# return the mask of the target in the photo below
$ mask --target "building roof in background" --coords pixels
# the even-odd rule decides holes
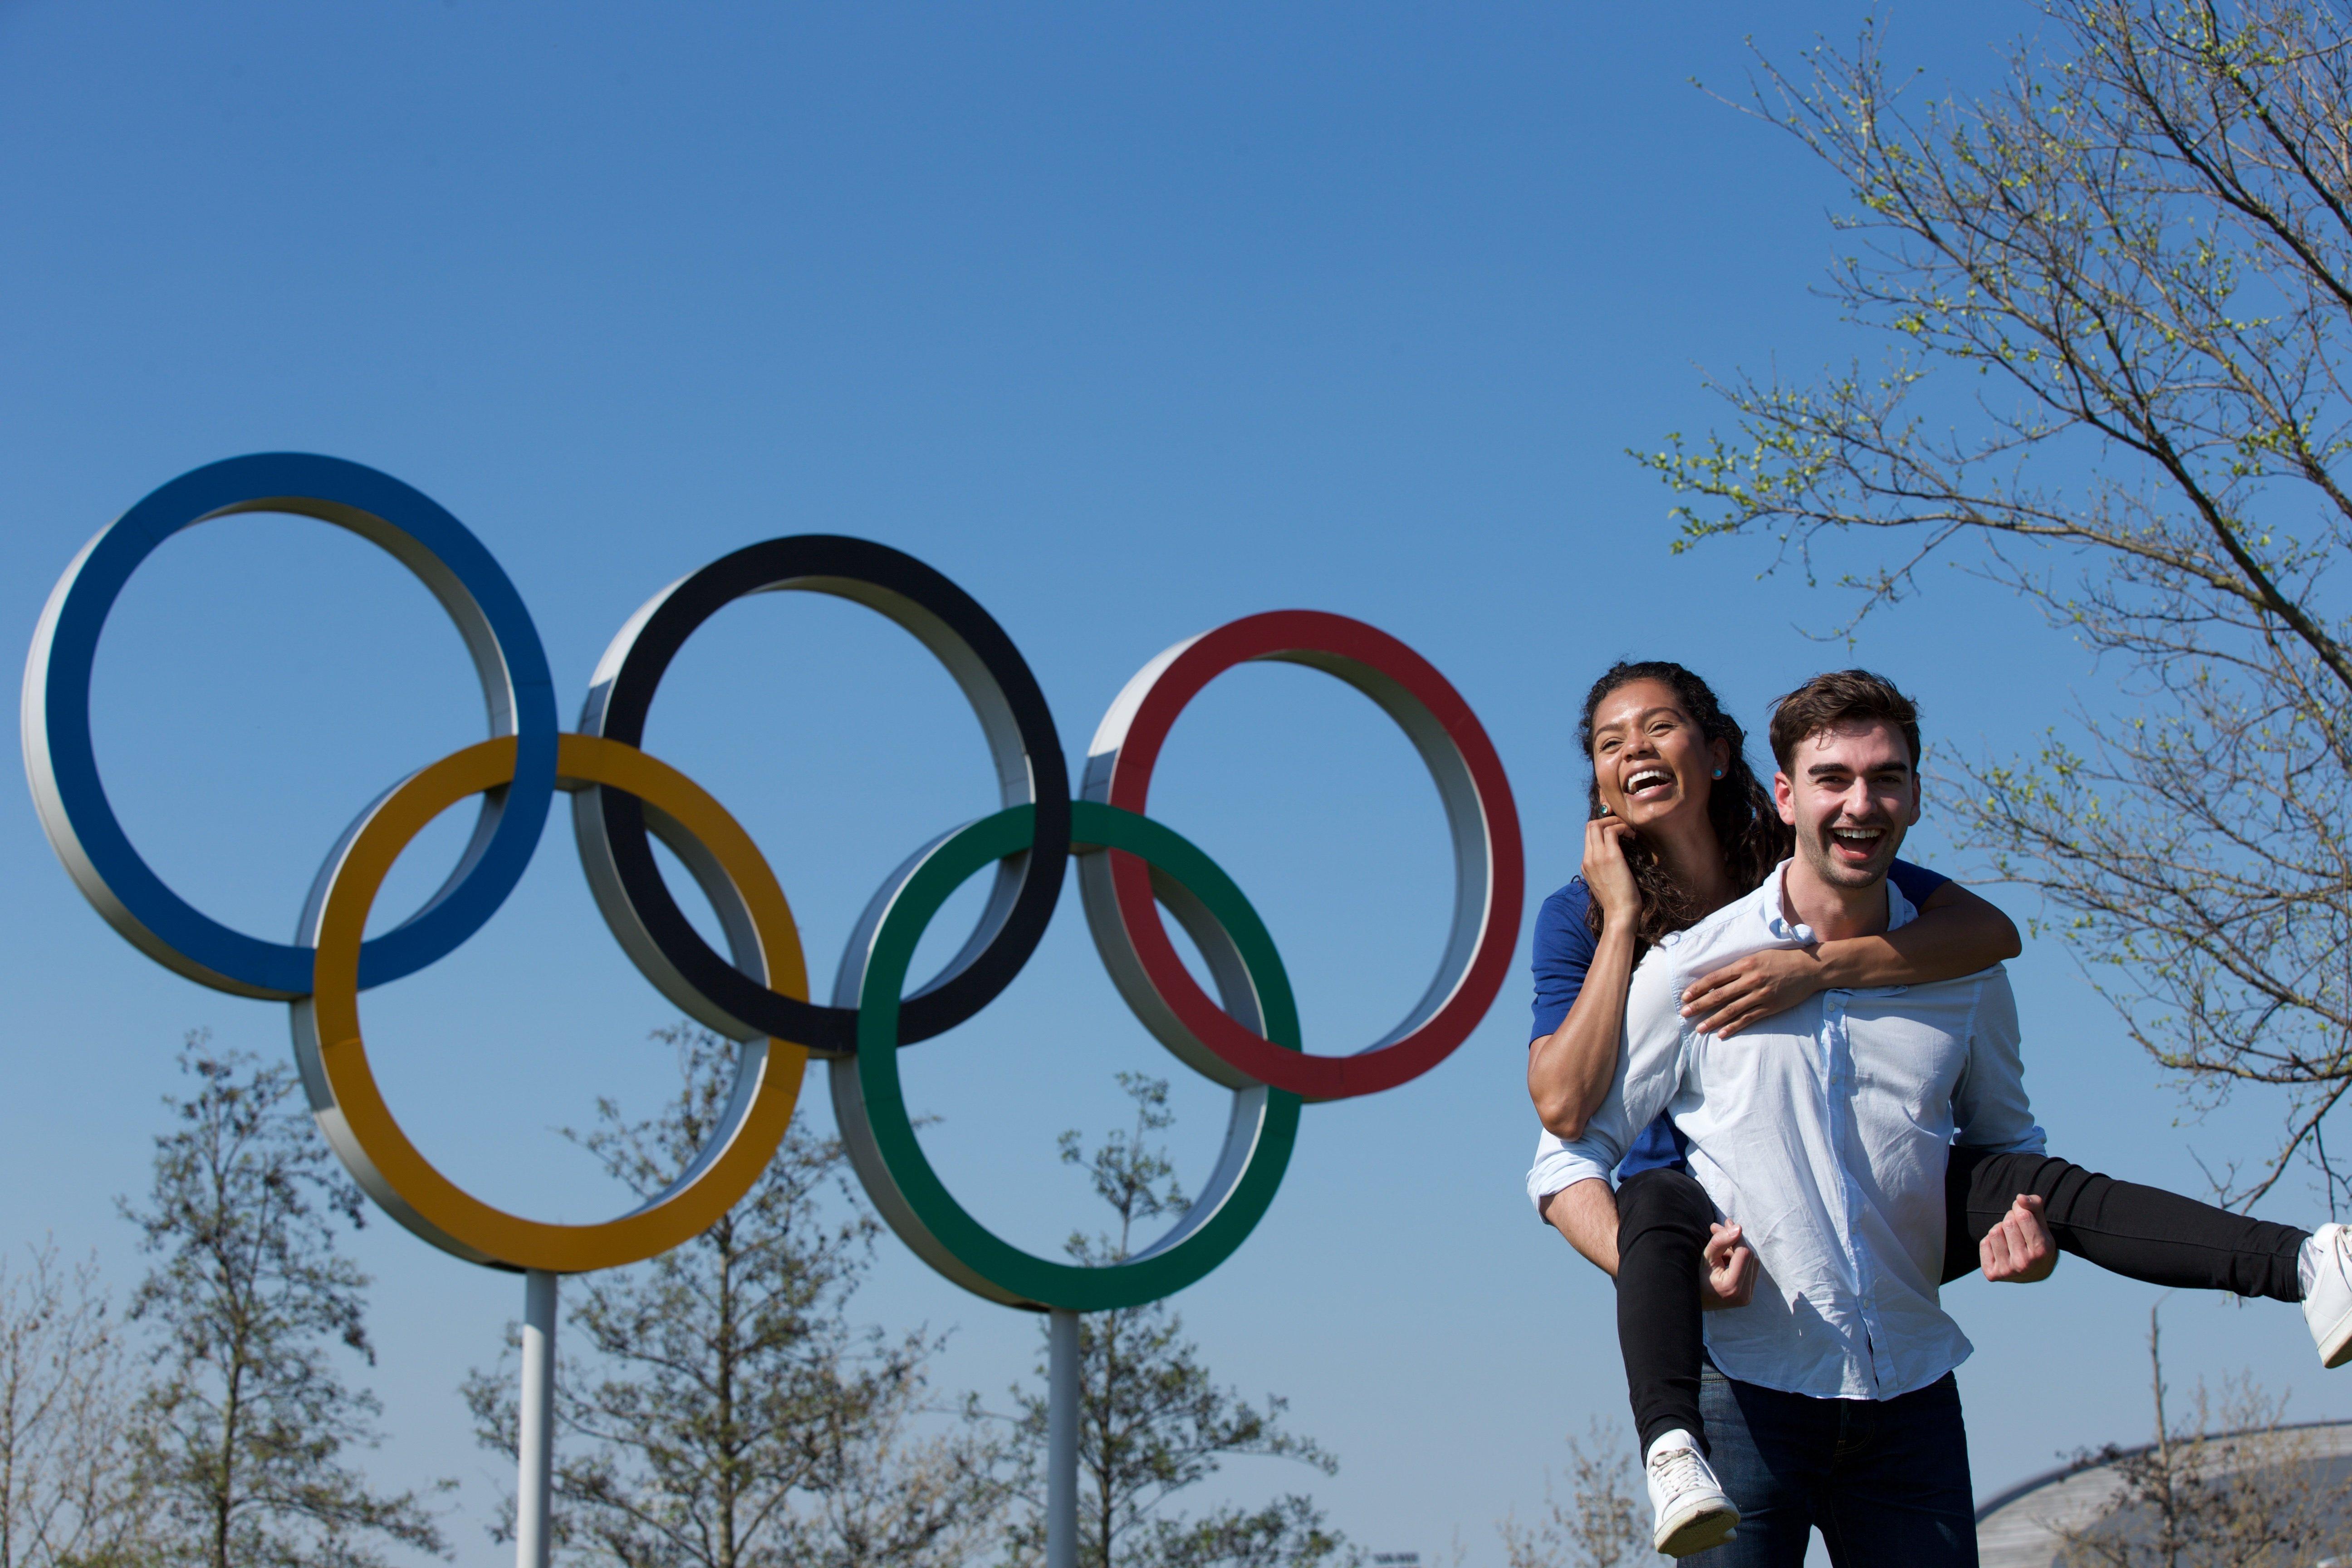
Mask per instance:
[[[2064,1465],[2007,1489],[1979,1506],[1977,1520],[1980,1568],[2051,1568],[2065,1543],[2065,1532],[2083,1531],[2103,1515],[2120,1495],[2124,1485],[2115,1468],[2116,1460],[2147,1453],[2154,1445],[2139,1445],[2104,1461]],[[2216,1468],[2230,1470],[2227,1445],[2274,1432],[2304,1434],[2296,1462],[2328,1465],[2339,1485],[2352,1468],[2352,1420],[2290,1424],[2270,1429],[2219,1435],[2206,1441],[2222,1447],[2224,1456]]]

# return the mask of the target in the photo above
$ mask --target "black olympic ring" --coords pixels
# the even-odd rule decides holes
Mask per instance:
[[[726,605],[755,593],[787,590],[826,593],[871,607],[911,633],[948,668],[979,717],[994,763],[1003,806],[1034,805],[1036,827],[1030,849],[1000,862],[989,900],[971,938],[934,979],[904,1000],[898,1037],[902,1045],[939,1036],[976,1015],[1003,990],[1024,966],[1052,919],[1069,858],[1072,806],[1065,756],[1043,691],[1012,640],[979,603],[932,567],[887,545],[844,536],[801,535],[765,541],[726,555],[669,586],[633,615],[600,660],[580,721],[580,731],[640,747],[652,699],[669,664],[689,636]],[[749,1032],[792,1040],[822,1056],[848,1056],[856,1052],[858,1013],[854,994],[829,1006],[787,996],[751,978],[709,946],[672,897],[654,858],[643,803],[621,791],[591,787],[572,795],[575,834],[597,902],[628,952],[653,976],[671,975]],[[848,951],[859,952],[888,910],[887,893],[902,879],[894,876],[859,921]],[[952,830],[917,850],[908,866],[929,855]]]

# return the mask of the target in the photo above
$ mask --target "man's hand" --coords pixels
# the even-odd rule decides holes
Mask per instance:
[[[1751,1300],[1758,1270],[1755,1254],[1741,1243],[1741,1232],[1738,1224],[1712,1224],[1711,1237],[1703,1252],[1708,1268],[1702,1281],[1702,1310],[1714,1310],[1745,1307]]]
[[[1760,1020],[1796,1005],[1823,988],[1821,962],[1812,949],[1793,948],[1761,951],[1706,974],[1686,990],[1680,1014],[1700,1031],[1725,1038]]]
[[[2043,1200],[2035,1194],[2018,1194],[2011,1209],[1979,1243],[1983,1277],[1995,1282],[2038,1282],[2048,1278],[2058,1263],[2058,1250],[2044,1220]]]

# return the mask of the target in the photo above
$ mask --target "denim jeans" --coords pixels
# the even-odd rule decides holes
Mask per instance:
[[[1742,1515],[1734,1538],[1725,1545],[1684,1560],[1699,1568],[1801,1568],[1812,1528],[1820,1528],[1832,1563],[1844,1568],[1975,1568],[1978,1558],[1963,1417],[1956,1382],[1950,1373],[1926,1388],[1885,1402],[1812,1398],[1730,1380],[1710,1364],[1703,1369],[1699,1399],[1710,1437],[1712,1468]]]

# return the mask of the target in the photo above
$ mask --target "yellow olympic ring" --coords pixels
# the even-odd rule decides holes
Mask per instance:
[[[566,1273],[631,1265],[681,1244],[709,1226],[751,1189],[778,1147],[794,1110],[808,1054],[799,1044],[758,1036],[744,1042],[731,1111],[693,1164],[667,1190],[628,1215],[591,1225],[550,1224],[513,1215],[476,1199],[442,1175],[410,1142],[391,1112],[370,1069],[357,1013],[362,933],[375,896],[398,855],[432,819],[464,798],[508,784],[515,776],[517,741],[504,736],[467,747],[413,775],[373,809],[334,865],[315,917],[315,991],[294,1005],[297,1051],[319,1124],[366,1191],[404,1224],[459,1256],[494,1267]],[[806,969],[795,921],[772,872],[743,828],[697,784],[631,746],[589,735],[565,733],[559,742],[559,788],[609,786],[642,800],[658,834],[700,879],[715,872],[727,885],[704,887],[723,911],[729,891],[746,918],[755,950],[736,958],[747,973],[784,995],[806,999]]]

